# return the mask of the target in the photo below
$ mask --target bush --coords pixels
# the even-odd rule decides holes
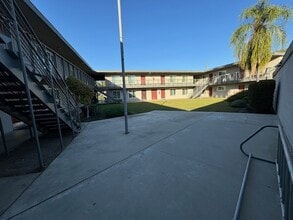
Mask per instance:
[[[79,102],[87,106],[91,104],[91,101],[94,96],[94,91],[90,88],[84,84],[79,80],[72,76],[70,76],[66,79],[66,83],[70,91],[78,98]]]
[[[236,100],[243,99],[243,98],[248,96],[248,90],[243,90],[245,91],[242,91],[236,94],[231,96],[228,98],[227,99],[228,102],[232,102]]]
[[[109,110],[105,112],[106,119],[107,118],[112,118],[117,117],[124,116],[124,111],[123,107],[117,106],[115,109]]]
[[[70,76],[66,79],[66,83],[69,89],[78,99],[78,101],[86,106],[86,117],[89,117],[89,106],[91,103],[92,99],[94,96],[94,91],[89,87],[84,84],[79,80],[76,78],[72,76]]]
[[[272,105],[273,101],[273,97],[275,86],[275,81],[273,80],[265,80],[258,82],[252,83],[249,85],[248,96],[248,100],[251,108],[258,113],[274,113]]]

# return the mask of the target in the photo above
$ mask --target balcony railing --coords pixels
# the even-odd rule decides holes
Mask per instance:
[[[129,89],[136,89],[159,88],[180,88],[185,87],[202,88],[206,88],[207,85],[216,85],[229,84],[245,82],[256,81],[256,77],[250,77],[242,78],[240,74],[237,72],[235,73],[231,73],[223,75],[218,75],[213,77],[209,77],[207,73],[206,77],[196,79],[183,81],[182,79],[171,81],[167,80],[164,82],[150,80],[146,80],[145,82],[138,81],[132,82],[127,82],[125,86]],[[122,83],[120,80],[117,82],[112,82],[107,80],[99,82],[96,86],[101,90],[112,89],[112,90],[117,89],[122,89]],[[272,79],[272,74],[275,68],[267,68],[264,74],[259,77],[260,80]]]
[[[135,89],[154,88],[168,88],[187,87],[192,87],[196,86],[196,82],[192,80],[183,82],[178,80],[179,81],[169,82],[163,82],[165,83],[157,82],[147,82],[143,84],[139,82],[132,83],[128,83],[127,82],[126,87],[130,89]],[[115,83],[108,81],[105,82],[107,83],[99,83],[97,86],[101,88],[114,89],[121,89],[122,87],[122,83],[118,82],[119,83]]]

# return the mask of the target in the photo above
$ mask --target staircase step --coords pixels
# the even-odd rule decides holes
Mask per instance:
[[[5,71],[0,71],[0,76],[2,80],[2,76],[4,79],[5,77],[9,77],[9,73],[8,73]]]
[[[0,67],[0,109],[23,121],[28,124],[31,124],[30,110],[28,101],[21,75],[22,71],[15,64],[15,67],[6,66]],[[37,124],[37,129],[42,132],[46,130],[57,130],[57,120],[56,115],[54,112],[53,104],[53,99],[50,93],[43,90],[50,91],[50,84],[50,75],[43,75],[36,73],[36,69],[29,60],[25,60],[26,64],[27,72],[29,74],[28,81],[28,85],[30,88],[31,100],[33,105],[33,109]],[[63,128],[69,128],[73,126],[72,130],[77,128],[76,121],[71,125],[69,118],[69,112],[63,109],[64,106],[58,105],[58,110],[62,129]],[[8,43],[10,47],[8,50],[14,57],[8,56],[6,52],[7,59],[11,59],[11,62],[16,62],[16,58],[18,59],[17,51],[11,43]],[[58,103],[59,93],[66,94],[61,87],[65,83],[61,80],[60,85],[56,90],[57,100]],[[0,33],[0,43],[7,42],[8,38],[3,40]]]
[[[44,118],[43,117],[35,119],[38,121],[55,121],[56,123],[56,117],[52,117]]]
[[[0,43],[5,44],[7,44],[11,42],[11,38],[9,36],[5,35],[2,33],[0,33]]]

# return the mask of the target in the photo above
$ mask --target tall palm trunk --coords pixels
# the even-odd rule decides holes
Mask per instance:
[[[257,63],[256,68],[256,82],[259,82],[259,65]]]

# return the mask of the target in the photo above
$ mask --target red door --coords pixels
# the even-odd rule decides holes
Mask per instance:
[[[209,87],[209,96],[212,97],[213,89],[212,87]]]
[[[158,90],[154,89],[152,91],[152,100],[156,100],[157,98],[157,91]]]
[[[245,89],[245,85],[243,83],[242,85],[238,85],[238,89],[240,90],[244,90]]]
[[[165,89],[161,89],[161,99],[164,99],[165,97]]]
[[[146,100],[147,98],[146,90],[142,90],[142,100]]]
[[[161,76],[161,85],[164,85],[165,83],[165,76]]]
[[[145,76],[141,76],[141,85],[146,85],[146,81]]]

